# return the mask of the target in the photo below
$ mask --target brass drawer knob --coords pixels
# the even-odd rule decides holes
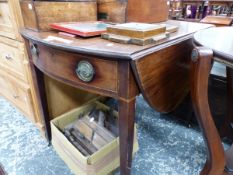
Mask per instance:
[[[13,58],[11,54],[6,54],[5,57],[6,60],[12,60]]]
[[[79,79],[85,82],[91,82],[93,80],[95,73],[94,67],[87,61],[80,61],[77,66],[75,71]]]

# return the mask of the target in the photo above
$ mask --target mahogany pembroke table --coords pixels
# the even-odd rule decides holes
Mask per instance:
[[[135,104],[136,96],[141,93],[149,104],[156,110],[163,113],[173,111],[190,91],[189,81],[190,57],[193,48],[192,39],[194,32],[210,27],[212,26],[208,24],[204,24],[174,21],[167,21],[166,23],[179,26],[179,30],[171,35],[168,39],[157,45],[138,46],[134,45],[114,43],[103,39],[99,37],[85,39],[77,37],[73,38],[65,36],[61,36],[56,32],[37,32],[25,29],[21,33],[25,39],[25,41],[29,55],[30,63],[34,78],[34,83],[38,92],[37,96],[40,101],[41,113],[44,119],[47,140],[51,140],[51,135],[48,110],[44,81],[44,74],[61,82],[86,91],[114,98],[118,100],[119,104],[118,108],[119,112],[120,144],[120,171],[122,175],[129,175],[131,170],[134,123],[135,113]],[[79,64],[82,64],[84,70],[79,70]]]

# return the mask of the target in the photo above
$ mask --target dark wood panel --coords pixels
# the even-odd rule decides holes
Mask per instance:
[[[118,81],[117,83],[118,75],[118,66],[117,62],[104,60],[96,58],[89,57],[82,55],[74,54],[57,50],[41,45],[36,45],[39,53],[39,57],[33,56],[33,61],[36,66],[54,78],[59,80],[70,84],[74,86],[79,87],[85,90],[87,89],[95,91],[107,91],[110,93],[117,93],[118,87]],[[75,71],[77,66],[80,61],[88,61],[94,67],[95,73],[93,80],[87,83],[79,79]]]
[[[168,19],[168,8],[167,1],[163,0],[135,0],[128,0],[127,11],[127,21],[130,22],[137,22],[154,23],[158,22],[165,21]]]
[[[182,101],[188,93],[190,89],[189,84],[189,70],[190,56],[192,48],[193,48],[191,39],[181,42],[169,47],[165,48],[154,53],[144,58],[138,60],[132,63],[138,83],[143,94],[145,98],[153,108],[160,112],[170,112],[174,110]]]
[[[134,76],[133,71],[132,71],[130,63],[125,61],[120,61],[118,64],[119,68],[118,69],[119,73],[118,71],[119,78],[118,76],[119,82],[118,96],[121,98],[122,98],[129,100],[133,100],[131,99],[136,97],[135,96],[139,94],[139,90],[135,80],[136,80]],[[119,85],[121,84],[125,83],[123,82],[128,82],[128,85]]]
[[[133,140],[134,136],[135,111],[135,105],[136,95],[138,95],[138,87],[137,87],[133,77],[131,66],[129,61],[120,61],[119,64],[119,102],[118,106],[119,116],[119,129],[120,151],[120,171],[122,175],[130,175],[131,168],[132,162]]]
[[[118,0],[114,0],[116,1],[104,2],[99,2],[98,5],[98,19],[100,20],[104,20],[112,22],[120,23],[124,23],[126,20],[126,12],[127,2],[120,1]]]

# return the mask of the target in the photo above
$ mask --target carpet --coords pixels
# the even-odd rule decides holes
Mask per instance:
[[[6,175],[6,173],[1,163],[0,164],[0,175]]]
[[[196,125],[189,128],[181,122],[171,116],[163,115],[151,109],[141,96],[137,98],[136,111],[136,119],[138,126],[139,151],[134,158],[132,169],[132,175],[197,175],[204,165],[206,158],[206,151],[202,137],[198,127]],[[15,108],[8,102],[4,98],[0,97],[0,161],[9,175],[71,175],[73,174],[55,152],[52,146],[48,147],[47,143],[42,137],[38,129],[29,121]]]

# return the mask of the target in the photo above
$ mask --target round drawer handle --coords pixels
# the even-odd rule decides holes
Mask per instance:
[[[32,55],[37,57],[39,54],[39,52],[37,44],[32,44],[31,47],[31,51]]]
[[[13,59],[11,55],[10,54],[6,54],[5,57],[6,60],[12,60]]]
[[[94,67],[87,61],[80,61],[77,66],[75,72],[76,70],[76,73],[79,79],[85,82],[89,82],[93,80],[95,73]]]
[[[13,95],[14,98],[17,99],[20,97],[17,95]]]

